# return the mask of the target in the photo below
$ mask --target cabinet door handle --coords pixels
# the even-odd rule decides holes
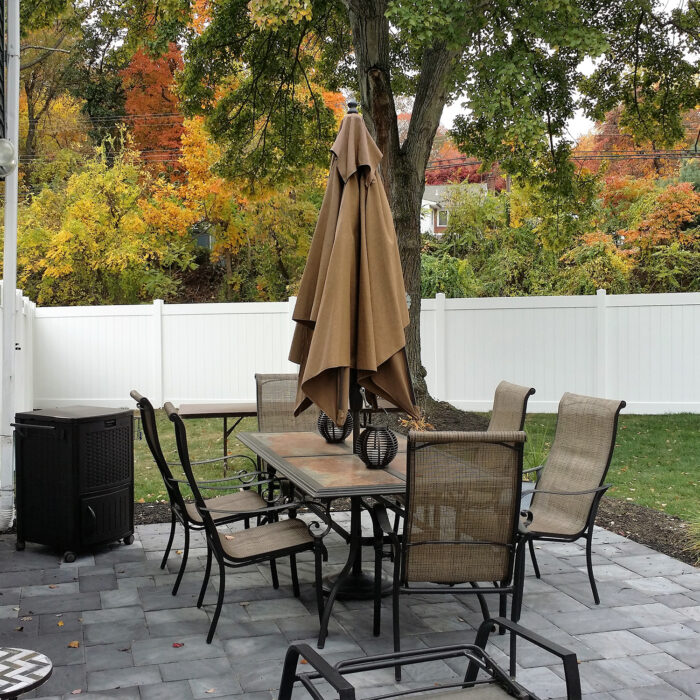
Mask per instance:
[[[86,526],[85,529],[87,534],[92,534],[96,531],[97,518],[94,510],[91,506],[87,506],[87,513],[90,517],[90,520],[86,522]]]

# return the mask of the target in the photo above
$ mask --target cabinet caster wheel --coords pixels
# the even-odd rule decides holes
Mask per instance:
[[[70,551],[66,551],[63,556],[63,561],[66,563],[71,563],[75,562],[76,558],[76,554],[74,552]]]
[[[15,548],[16,546],[16,551],[23,551],[25,548],[25,542],[23,541],[18,540],[16,543]]]
[[[123,542],[125,545],[129,545],[133,544],[134,540],[134,538],[133,534],[132,534],[123,538]]]

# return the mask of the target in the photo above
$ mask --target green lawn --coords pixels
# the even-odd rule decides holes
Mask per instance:
[[[690,520],[699,520],[700,513],[700,415],[682,414],[653,416],[623,415],[620,419],[616,448],[607,481],[614,485],[607,493],[612,497],[628,500]],[[135,500],[153,501],[166,499],[162,481],[144,439],[135,441],[136,484]],[[529,414],[525,426],[528,437],[525,450],[525,468],[539,465],[546,458],[554,433],[556,416],[552,414]],[[196,460],[222,455],[222,421],[218,419],[186,420],[191,457]],[[177,462],[173,428],[162,411],[157,411],[158,425],[162,444],[168,461]],[[222,477],[222,468],[220,464],[197,467],[202,479]],[[249,453],[235,438],[229,441],[229,452]],[[238,429],[256,430],[256,419],[245,419]],[[240,460],[233,468],[249,467],[249,463]]]
[[[687,520],[697,520],[700,516],[700,414],[628,415],[620,415],[616,445],[607,481],[613,485],[607,492],[609,496],[630,501],[678,516]],[[532,414],[527,417],[525,428],[528,438],[526,446],[526,467],[536,466],[547,453],[554,435],[556,416],[551,414]]]

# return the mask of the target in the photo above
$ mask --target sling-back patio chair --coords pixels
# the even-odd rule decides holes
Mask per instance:
[[[308,409],[295,418],[294,411],[296,402],[298,377],[297,373],[284,373],[280,374],[255,374],[258,423],[259,432],[313,432],[317,431],[318,411],[313,409]],[[291,495],[293,491],[292,484],[285,479],[281,480],[285,494]],[[260,469],[263,463],[259,462]]]
[[[526,416],[529,397],[535,393],[535,388],[523,386],[505,381],[501,381],[496,388],[494,396],[493,406],[489,424],[486,432],[505,431],[522,431],[524,426]],[[402,496],[395,499],[394,508],[396,513],[394,523],[394,531],[398,532],[400,519],[403,514],[404,500]]]
[[[374,506],[375,568],[374,633],[379,635],[381,608],[381,572],[384,536],[389,538],[394,563],[392,597],[394,651],[400,651],[399,594],[477,594],[485,620],[490,617],[483,594],[499,595],[499,616],[507,615],[507,595],[512,594],[511,617],[516,623],[520,616],[524,567],[518,532],[525,433],[521,431],[493,432],[410,432],[408,437],[406,477],[406,513],[403,536],[399,538],[390,526],[384,506],[380,501]]]
[[[611,461],[615,444],[619,414],[626,402],[565,393],[559,404],[555,436],[546,463],[531,470],[538,474],[527,516],[532,521],[521,526],[522,536],[528,543],[536,577],[541,577],[533,545],[534,540],[569,542],[585,537],[587,569],[595,603],[600,601],[593,573],[591,553],[593,531],[598,505],[609,485],[604,483]]]
[[[462,644],[397,652],[341,661],[332,666],[317,652],[305,644],[291,645],[287,651],[283,668],[278,700],[291,700],[295,685],[317,700],[336,698],[340,700],[355,700],[358,696],[368,700],[382,700],[393,697],[434,698],[441,700],[500,700],[515,697],[524,700],[539,700],[538,696],[529,691],[516,681],[516,639],[520,637],[559,658],[563,664],[567,700],[581,700],[581,686],[576,654],[506,619],[494,618],[482,622],[473,644]],[[446,678],[444,683],[414,682],[414,687],[387,694],[385,689],[378,694],[372,694],[362,675],[372,671],[398,666],[409,666],[445,660],[462,661],[464,665],[464,678],[455,681]],[[509,670],[501,668],[485,650],[489,635],[495,627],[506,628],[511,634]],[[351,680],[355,674],[358,678],[357,687]],[[297,665],[301,658],[303,665]]]
[[[300,597],[300,590],[295,555],[305,551],[313,551],[315,560],[315,585],[319,619],[323,614],[322,568],[322,554],[320,529],[314,529],[317,523],[308,525],[299,518],[279,519],[231,534],[217,530],[222,521],[214,518],[226,513],[226,509],[204,500],[190,462],[185,426],[172,404],[166,403],[164,408],[175,429],[176,443],[181,464],[194,497],[195,506],[203,523],[207,542],[207,559],[204,578],[196,607],[202,607],[211,572],[212,558],[216,559],[219,569],[219,580],[216,606],[207,637],[207,643],[211,643],[222,608],[225,591],[226,568],[238,568],[264,562],[274,563],[277,558],[289,556],[293,592],[296,597]],[[291,502],[282,502],[275,505],[266,505],[262,508],[249,510],[246,514],[249,518],[294,511],[304,504]],[[279,584],[273,567],[273,585],[276,590]]]
[[[171,527],[168,542],[159,568],[164,569],[172,546],[178,521],[184,529],[184,545],[182,549],[182,559],[172,593],[176,595],[187,565],[190,540],[190,531],[199,531],[204,529],[204,524],[194,504],[186,502],[180,490],[180,481],[175,478],[161,448],[154,409],[150,401],[136,390],[132,390],[130,394],[137,404],[146,441],[163,480],[171,509]],[[217,522],[235,522],[243,519],[247,528],[249,522],[248,511],[264,509],[268,505],[260,492],[261,488],[270,486],[271,480],[266,472],[259,472],[253,459],[245,455],[229,455],[228,458],[241,457],[250,461],[252,470],[240,472],[227,478],[200,482],[200,487],[219,490],[230,488],[235,490],[228,494],[208,499],[207,506],[231,512],[218,513],[214,516]],[[204,460],[193,465],[219,461],[224,457],[211,460]]]
[[[259,432],[286,432],[317,431],[318,410],[308,409],[295,418],[293,411],[296,403],[298,375],[294,373],[288,374],[256,374],[256,392]]]
[[[495,391],[492,412],[487,431],[502,431],[523,430],[526,416],[529,397],[535,393],[535,388],[523,386],[501,380]]]

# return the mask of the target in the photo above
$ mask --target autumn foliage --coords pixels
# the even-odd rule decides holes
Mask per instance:
[[[150,56],[143,48],[135,52],[128,66],[121,73],[123,86],[126,96],[125,107],[135,146],[150,160],[164,162],[172,161],[180,146],[180,140],[183,133],[183,118],[179,109],[179,102],[175,90],[175,73],[183,67],[182,55],[176,44],[170,43],[167,53],[157,57]]]

